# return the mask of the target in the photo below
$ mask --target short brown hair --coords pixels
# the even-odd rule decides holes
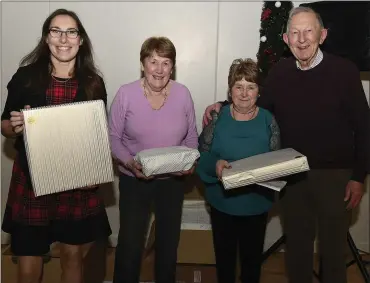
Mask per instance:
[[[147,39],[146,39],[142,45],[140,53],[140,60],[144,65],[144,59],[152,55],[154,51],[158,54],[157,55],[165,58],[169,58],[172,62],[173,66],[175,66],[176,62],[176,50],[174,44],[166,37],[151,37]]]
[[[259,75],[257,63],[253,60],[249,58],[246,59],[235,59],[232,63],[229,70],[228,81],[228,91],[229,95],[231,94],[231,90],[235,83],[238,81],[242,80],[244,78],[246,81],[258,84],[258,73]]]

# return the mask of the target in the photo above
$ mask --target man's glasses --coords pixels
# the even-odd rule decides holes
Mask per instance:
[[[75,39],[79,36],[79,31],[75,29],[71,29],[71,30],[64,31],[57,29],[52,28],[52,29],[49,30],[49,32],[52,37],[59,38],[61,37],[64,32],[68,38]]]

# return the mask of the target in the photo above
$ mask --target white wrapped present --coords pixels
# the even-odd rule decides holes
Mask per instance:
[[[200,156],[199,150],[195,149],[189,148],[185,146],[172,146],[174,147],[155,148],[143,150],[136,154],[134,158],[142,167],[142,171],[145,176],[149,176],[163,174],[172,173],[189,170],[193,166],[195,162]]]
[[[235,161],[230,163],[231,167],[230,169],[224,169],[222,175],[222,182],[225,189],[232,189],[252,184],[264,182],[276,179],[280,177],[291,175],[309,170],[309,165],[306,157],[292,148],[287,148],[279,150],[257,155],[247,158]]]
[[[58,105],[53,105],[22,110],[25,122],[25,127],[23,135],[33,188],[36,196],[48,195],[87,186],[114,182],[114,173],[110,147],[105,104],[102,100],[93,100],[91,101],[76,102]]]

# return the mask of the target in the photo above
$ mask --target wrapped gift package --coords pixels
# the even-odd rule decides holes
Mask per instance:
[[[264,182],[276,179],[277,178],[303,172],[309,170],[309,165],[306,157],[292,148],[288,148],[257,155],[232,162],[230,162],[231,168],[223,170],[222,181],[225,189],[232,189],[252,184]]]
[[[24,116],[25,126],[23,135],[32,184],[36,196],[46,195],[73,189],[115,181],[109,140],[105,105],[101,99],[92,101],[80,102],[27,109],[22,110]]]
[[[199,150],[190,148],[183,146],[174,146],[172,147],[168,147],[147,149],[140,152],[136,154],[134,158],[142,167],[142,171],[145,176],[159,175],[162,174],[172,173],[189,170],[193,166],[195,162],[200,156]]]

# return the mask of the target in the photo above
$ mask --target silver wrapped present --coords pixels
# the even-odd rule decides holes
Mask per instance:
[[[193,166],[195,162],[200,156],[199,150],[195,149],[189,148],[185,146],[175,146],[171,147],[157,148],[147,149],[142,151],[136,154],[134,158],[142,167],[142,171],[145,176],[149,176],[163,174],[172,173],[189,170]]]
[[[292,148],[288,148],[257,155],[232,162],[230,162],[231,168],[223,170],[222,181],[225,189],[232,189],[252,184],[264,182],[276,179],[277,178],[303,172],[309,170],[309,165],[306,157]]]

